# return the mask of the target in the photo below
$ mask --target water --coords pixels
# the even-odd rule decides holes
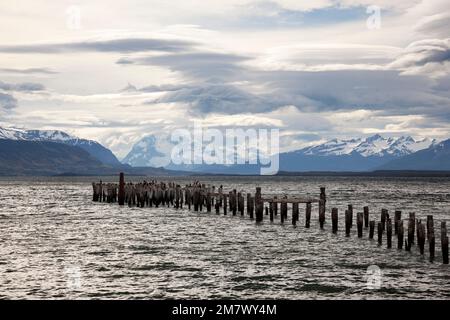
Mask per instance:
[[[95,178],[64,178],[6,179],[0,180],[0,298],[50,299],[59,298],[86,299],[244,298],[327,299],[394,299],[398,298],[427,299],[450,299],[450,267],[441,263],[439,222],[445,219],[450,226],[450,178],[292,177],[203,177],[199,179],[217,185],[223,184],[226,191],[232,188],[253,192],[256,185],[261,186],[263,194],[301,194],[317,196],[321,185],[327,186],[327,219],[324,231],[318,228],[317,207],[313,206],[311,229],[304,228],[304,207],[301,205],[299,226],[295,228],[288,221],[282,226],[278,218],[271,224],[265,215],[264,223],[258,225],[247,217],[208,213],[200,213],[164,208],[127,208],[112,204],[92,203],[90,182]],[[343,213],[348,203],[353,204],[355,212],[360,211],[365,204],[378,216],[381,208],[402,210],[404,219],[409,211],[415,211],[418,217],[434,214],[436,234],[436,263],[428,262],[428,243],[425,256],[421,257],[416,246],[409,252],[377,246],[376,240],[368,241],[366,229],[362,239],[357,239],[355,226],[349,239],[344,236]],[[330,207],[339,207],[339,231],[337,235],[331,234]],[[368,285],[367,268],[373,264],[382,272],[374,286]],[[184,183],[194,178],[175,178]],[[396,237],[392,244],[396,248]]]

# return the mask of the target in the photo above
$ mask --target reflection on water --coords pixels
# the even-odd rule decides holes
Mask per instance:
[[[289,299],[338,298],[354,299],[381,298],[431,298],[448,299],[450,295],[450,268],[441,263],[439,222],[443,220],[449,221],[450,195],[450,179],[445,178],[290,177],[202,177],[201,180],[218,185],[223,184],[225,190],[233,188],[254,193],[256,184],[261,186],[263,194],[303,194],[318,196],[321,184],[327,187],[327,219],[324,231],[318,228],[317,207],[313,207],[311,229],[304,229],[304,208],[301,207],[299,226],[295,228],[288,222],[281,226],[278,218],[271,224],[266,217],[263,223],[258,225],[247,217],[192,212],[165,208],[122,208],[117,205],[91,202],[91,181],[98,178],[3,179],[0,183],[0,298],[104,298],[108,299],[155,298],[285,298]],[[363,239],[357,239],[355,227],[350,238],[346,238],[343,231],[343,215],[346,205],[352,203],[356,212],[369,204],[371,213],[379,215],[381,208],[402,210],[404,219],[409,211],[415,211],[418,217],[434,214],[436,234],[436,263],[428,263],[427,248],[425,257],[420,256],[415,246],[411,253],[377,246],[376,241],[369,241],[365,229]],[[337,235],[331,234],[330,207],[339,207],[339,231]],[[194,178],[177,178],[175,180],[184,183]],[[373,272],[374,265],[380,272]]]

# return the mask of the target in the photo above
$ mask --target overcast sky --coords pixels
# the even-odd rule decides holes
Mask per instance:
[[[447,0],[381,0],[310,1],[296,0],[256,1],[252,0],[213,0],[39,1],[14,0],[0,2],[0,126],[36,129],[59,129],[81,137],[97,140],[113,150],[119,157],[123,157],[140,138],[153,133],[170,132],[176,128],[190,126],[195,119],[209,126],[274,127],[282,129],[282,149],[293,149],[330,138],[358,137],[379,133],[386,135],[443,138],[450,136],[450,7]],[[382,8],[379,29],[373,10],[367,8],[374,5]]]

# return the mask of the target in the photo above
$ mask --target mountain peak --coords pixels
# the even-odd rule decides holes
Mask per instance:
[[[83,149],[102,162],[111,165],[121,165],[118,160],[110,150],[104,147],[96,141],[83,139],[71,135],[63,131],[57,130],[28,130],[13,128],[0,128],[0,140],[30,141],[39,142],[55,142],[69,145],[79,147]]]

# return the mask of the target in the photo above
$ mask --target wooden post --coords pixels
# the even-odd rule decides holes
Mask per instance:
[[[398,226],[399,222],[401,219],[401,211],[397,210],[396,210],[394,214],[394,231],[396,236],[398,233]]]
[[[194,210],[196,213],[199,209],[200,196],[200,192],[198,188],[194,188],[193,195],[193,200]]]
[[[434,224],[433,217],[432,215],[428,215],[427,218],[427,234],[429,245],[429,253],[430,251],[429,257],[429,261],[432,262],[434,261],[435,255],[435,243]]]
[[[415,214],[414,212],[410,212],[409,214],[408,229],[408,243],[409,249],[413,243],[414,245],[415,239],[414,241],[415,225]]]
[[[254,199],[255,201],[254,197],[250,197],[250,219],[253,219],[254,213],[254,201],[255,203]]]
[[[253,198],[252,198],[250,193],[247,193],[247,209],[251,220],[252,218],[253,220],[254,204]]]
[[[292,224],[295,226],[298,219],[299,211],[299,206],[298,202],[294,202],[293,204],[292,202]]]
[[[383,230],[383,232],[386,228],[385,226],[386,224],[386,220],[388,212],[388,210],[386,209],[381,209],[381,222]]]
[[[207,212],[211,212],[211,206],[212,208],[211,202],[212,204],[211,199],[211,195],[208,191],[206,198],[206,206]]]
[[[346,210],[345,213],[345,232],[347,237],[350,236],[351,220],[351,214],[349,210]]]
[[[350,229],[352,227],[353,223],[353,207],[350,203],[348,206],[349,216]]]
[[[390,218],[388,218],[386,222],[386,228],[387,244],[387,248],[392,248],[392,222]]]
[[[434,226],[433,215],[427,215],[427,226],[426,224],[427,230],[427,239],[429,242],[431,233],[434,235]]]
[[[403,247],[404,235],[404,231],[403,220],[399,220],[398,223],[398,231],[397,235],[398,239],[398,243],[397,247],[398,249],[402,249]]]
[[[369,227],[369,239],[373,239],[374,236],[375,222],[373,219],[371,222],[370,220]]]
[[[448,255],[449,251],[449,242],[447,234],[446,222],[442,220],[441,225],[441,248],[443,260],[443,264],[449,264],[449,259]]]
[[[319,221],[320,229],[323,229],[324,224],[325,220],[325,204],[324,200],[320,199],[319,202]]]
[[[238,209],[242,217],[244,214],[244,198],[242,194],[240,193],[238,193]]]
[[[311,211],[311,203],[309,202],[307,203],[306,203],[305,220],[305,228],[309,228],[310,227]]]
[[[362,238],[363,234],[363,212],[358,212],[357,215],[357,229],[358,237],[361,238]]]
[[[261,187],[257,187],[256,189],[255,198],[255,204],[256,218],[256,222],[260,222],[263,221],[263,203],[261,193]]]
[[[276,202],[277,198],[277,196],[274,196],[275,203],[274,201],[273,204],[274,215],[277,216],[278,212],[278,203]]]
[[[281,223],[283,223],[287,218],[287,203],[283,201],[280,205],[280,213]],[[286,195],[284,198],[283,196],[283,199],[287,199]]]
[[[364,214],[364,227],[367,228],[368,228],[369,224],[369,208],[368,206],[364,206],[363,210]]]
[[[326,207],[326,198],[325,187],[320,187],[320,200],[323,200],[323,210],[325,213]]]
[[[381,247],[382,243],[382,238],[383,230],[383,226],[382,222],[379,222],[378,225],[378,243]]]
[[[335,235],[337,233],[338,227],[338,208],[332,208],[331,219],[332,217],[332,231]]]
[[[96,183],[94,182],[92,182],[93,192],[93,201],[96,202],[98,201],[98,197],[96,189]]]
[[[424,255],[425,235],[425,227],[421,220],[418,220],[417,227],[418,234],[417,239],[418,244],[421,256],[422,255]]]
[[[220,208],[219,201],[216,201],[214,205],[215,206],[215,210],[216,214],[220,214]]]
[[[224,215],[227,215],[227,194],[223,194],[222,197],[223,195],[223,211]]]
[[[119,183],[118,200],[119,205],[124,205],[125,197],[125,187],[124,174],[122,171],[120,174]]]
[[[269,202],[271,203],[269,205],[271,209],[269,213],[270,221],[273,222],[274,217],[273,202]]]
[[[323,229],[323,227],[325,220],[326,202],[326,200],[325,187],[320,187],[320,191],[319,210],[319,224],[321,229]]]
[[[230,193],[230,203],[232,200],[232,208],[231,206],[231,202],[230,204],[230,208],[232,211],[233,216],[235,216],[237,212],[237,202],[236,189],[233,189],[232,193]]]
[[[250,214],[250,202],[251,194],[249,193],[247,193],[247,214]]]
[[[269,213],[269,209],[266,205],[265,207],[265,215],[268,215]]]

